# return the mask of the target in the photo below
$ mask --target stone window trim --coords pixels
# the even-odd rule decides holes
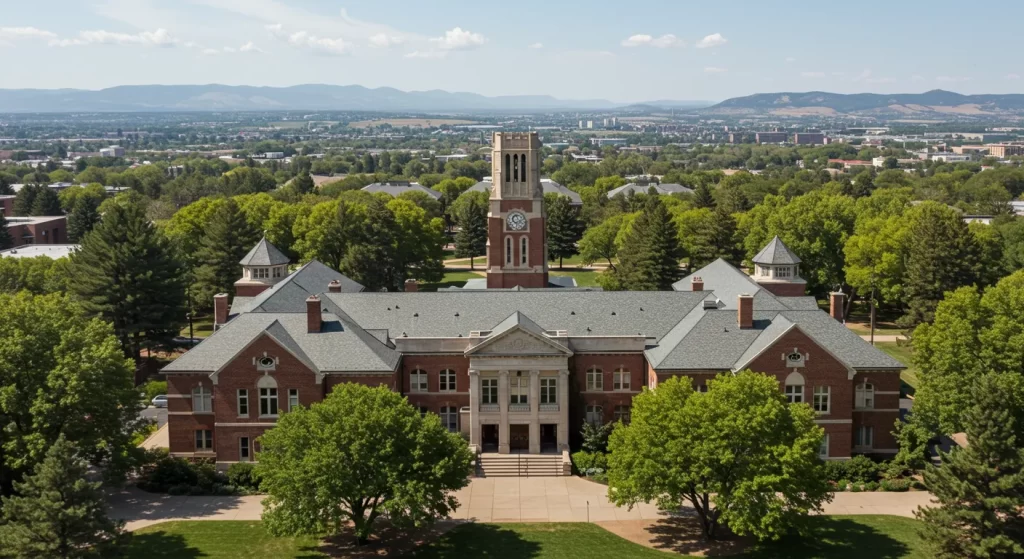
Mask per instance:
[[[587,405],[585,409],[586,410],[585,421],[593,425],[598,426],[603,424],[603,409],[601,405]]]
[[[192,413],[213,413],[212,403],[213,395],[211,389],[200,384],[192,389]]]
[[[278,418],[280,413],[278,389],[276,381],[272,376],[266,374],[258,381],[257,386],[259,393],[259,418]]]
[[[250,439],[248,436],[239,437],[239,462],[250,462],[252,458],[251,454]]]
[[[630,371],[622,367],[613,372],[613,391],[618,392],[631,392],[631,375]]]
[[[603,384],[603,370],[599,367],[589,367],[586,372],[586,392],[599,392],[604,391]]]
[[[499,385],[497,377],[482,377],[480,380],[481,400],[481,404],[488,405],[498,405],[498,395]]]
[[[823,386],[815,386],[812,398],[812,406],[817,415],[829,415],[831,411],[831,387],[822,385]]]
[[[823,436],[822,442],[819,448],[819,458],[823,459],[828,458],[829,454],[829,448],[830,438],[828,433],[825,433]]]
[[[873,426],[860,425],[854,431],[854,448],[861,449],[873,449]]]
[[[446,427],[451,432],[458,432],[459,428],[458,424],[459,418],[459,408],[456,406],[446,405],[441,407],[440,414],[442,425]]]
[[[529,245],[527,236],[522,236],[520,239],[520,253],[519,266],[527,266],[528,262],[528,255]]]
[[[200,452],[207,451],[211,452],[214,450],[213,441],[213,430],[209,429],[197,429],[195,432],[195,451]]]
[[[244,388],[237,389],[237,411],[238,417],[249,417],[250,414],[249,409],[249,404],[248,389]]]
[[[410,392],[419,393],[425,393],[429,391],[429,383],[428,376],[425,370],[421,369],[414,369],[410,374]]]
[[[786,377],[784,385],[784,393],[789,403],[800,403],[804,402],[805,388],[805,381],[803,375],[794,371]]]
[[[513,241],[511,236],[505,236],[505,266],[512,266],[514,261],[513,256]]]
[[[288,390],[288,411],[291,411],[300,406],[299,393],[298,389],[294,388]]]
[[[557,387],[558,381],[557,377],[540,377],[540,392],[541,404],[558,404],[558,389]]]
[[[873,384],[865,381],[855,386],[855,410],[870,410],[875,408],[875,392]]]

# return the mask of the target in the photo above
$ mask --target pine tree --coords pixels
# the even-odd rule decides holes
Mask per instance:
[[[76,280],[70,284],[71,290],[87,313],[97,315],[112,323],[126,355],[139,360],[141,348],[167,343],[179,332],[185,317],[185,296],[181,262],[176,259],[173,250],[163,233],[154,227],[146,215],[141,195],[133,192],[114,199],[105,212],[101,221],[81,242],[81,249],[72,256],[71,274]]]
[[[646,290],[669,290],[674,282],[678,281],[683,275],[678,263],[685,256],[677,237],[677,233],[667,210],[658,196],[649,196],[640,214],[633,222],[618,253],[619,265],[614,272],[615,280],[614,284],[625,290],[641,291]]]
[[[16,216],[30,216],[33,208],[34,202],[41,188],[47,188],[38,185],[30,184],[25,184],[17,193],[12,208],[12,213]]]
[[[460,258],[471,258],[471,270],[475,268],[475,257],[485,255],[488,237],[488,211],[486,193],[479,193],[483,196],[476,196],[472,193],[467,193],[468,195],[456,200],[452,207],[456,222],[460,228],[455,237],[456,256]]]
[[[304,195],[313,192],[315,184],[309,173],[301,173],[293,179],[292,185],[297,192]]]
[[[86,481],[87,465],[78,455],[76,448],[61,435],[47,453],[46,457],[23,482],[15,482],[16,496],[4,497],[0,521],[0,547],[4,556],[19,559],[50,558],[73,559],[105,556],[119,543],[122,532],[121,524],[108,519],[105,500],[99,488],[100,484]]]
[[[64,214],[61,208],[59,197],[55,191],[45,186],[41,186],[31,205],[30,215],[37,216],[60,216]]]
[[[963,414],[968,443],[967,447],[940,454],[943,464],[939,467],[928,465],[924,474],[925,483],[940,506],[919,509],[916,514],[925,524],[922,535],[937,546],[940,557],[962,559],[999,559],[1024,556],[1024,450],[1019,443],[1022,439],[1021,410],[1014,409],[1013,398],[1007,398],[1007,382],[994,372],[979,379],[972,391],[973,405]]]
[[[87,233],[93,229],[100,220],[100,215],[98,211],[98,200],[91,196],[79,196],[76,200],[73,207],[67,218],[67,222],[68,240],[73,243],[78,243]]]
[[[710,187],[707,184],[703,183],[698,184],[694,191],[694,203],[697,208],[713,208],[715,205],[715,201],[712,195]]]
[[[578,253],[577,243],[582,237],[585,230],[585,225],[580,218],[579,209],[571,205],[571,200],[565,196],[554,196],[549,205],[545,200],[547,207],[546,227],[548,259],[553,261],[557,259],[559,263],[558,269],[562,269],[562,260],[566,257],[571,257]]]
[[[244,214],[233,199],[229,199],[212,213],[206,226],[197,255],[198,267],[196,271],[196,291],[199,304],[207,307],[212,306],[213,296],[219,293],[234,295],[234,282],[242,277],[242,269],[240,262],[259,240],[259,233],[248,224]]]
[[[11,248],[13,245],[13,239],[8,230],[8,224],[6,219],[4,216],[2,211],[0,211],[0,250]]]

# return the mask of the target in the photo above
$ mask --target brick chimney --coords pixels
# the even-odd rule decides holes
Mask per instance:
[[[404,287],[406,292],[418,292],[418,284],[417,280],[413,279],[409,279],[405,281]]]
[[[228,294],[224,293],[220,293],[213,296],[214,304],[214,320],[215,328],[226,323],[228,320],[229,309],[228,300]]]
[[[318,333],[321,331],[322,319],[320,299],[317,295],[312,295],[306,299],[307,329],[308,333]]]
[[[702,278],[696,276],[692,278],[691,289],[692,291],[697,292],[703,291],[704,287],[704,283]]]
[[[749,294],[741,294],[738,298],[738,326],[742,329],[748,329],[753,327],[753,296]]]
[[[341,293],[341,282],[338,280],[332,280],[328,285],[328,292],[333,293]]]
[[[844,320],[844,311],[845,295],[842,291],[830,293],[829,297],[830,303],[830,315],[838,321],[843,322]]]

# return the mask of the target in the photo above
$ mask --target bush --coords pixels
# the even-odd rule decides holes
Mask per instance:
[[[865,490],[868,491],[875,491],[879,488],[879,483],[874,481],[865,484]]]
[[[166,381],[151,380],[138,387],[144,396],[146,404],[150,404],[155,396],[163,394],[167,394],[168,386]]]
[[[850,481],[846,479],[842,479],[836,482],[837,486],[837,490],[841,491],[845,491],[849,489],[850,483]]]
[[[832,460],[824,462],[824,466],[826,477],[829,481],[838,482],[842,480],[848,479],[845,461]]]
[[[227,481],[226,477],[217,471],[214,465],[208,462],[198,463],[193,463],[181,458],[173,457],[163,457],[142,472],[138,484],[139,488],[153,492],[166,492],[173,495],[190,495],[213,494],[215,485],[226,485]]]
[[[592,475],[596,473],[604,473],[607,469],[607,457],[604,453],[580,451],[573,454],[572,459],[574,465],[579,473],[583,475]]]
[[[851,487],[850,491],[853,492],[861,492],[865,489],[864,488],[863,484],[859,483],[854,483]]]
[[[881,491],[900,492],[905,492],[909,490],[913,480],[905,479],[895,479],[893,480],[883,480],[880,484]]]
[[[847,476],[851,481],[868,482],[875,481],[878,479],[880,471],[880,465],[864,455],[858,455],[845,462],[845,469]]]
[[[250,463],[240,463],[231,464],[227,471],[227,478],[230,485],[240,488],[251,489],[258,489],[258,481],[253,477],[254,465]]]

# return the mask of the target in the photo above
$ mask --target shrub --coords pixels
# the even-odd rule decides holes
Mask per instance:
[[[230,485],[240,488],[251,489],[258,489],[258,482],[253,475],[254,468],[253,464],[240,462],[230,465],[227,471],[227,478]]]
[[[868,491],[877,491],[879,484],[878,482],[873,481],[865,484],[865,490]]]
[[[173,495],[198,494],[210,494],[214,492],[214,485],[225,485],[227,481],[225,476],[217,471],[214,465],[208,462],[200,463],[193,463],[181,458],[173,457],[163,457],[142,472],[138,485],[141,489],[153,492],[166,492]]]
[[[850,481],[846,479],[842,479],[836,482],[837,486],[838,491],[846,491],[848,490],[850,485]]]
[[[875,481],[879,478],[880,465],[864,455],[858,455],[845,463],[845,468],[847,475],[851,481],[860,482],[865,482]]]
[[[880,484],[881,491],[901,492],[905,492],[909,490],[912,482],[908,479],[897,479],[893,480],[883,480]]]
[[[863,484],[859,483],[853,483],[851,486],[850,491],[853,492],[861,492],[865,489],[864,488]]]
[[[591,475],[595,473],[602,473],[607,470],[607,457],[604,453],[580,451],[572,454],[572,461],[578,472],[583,475]]]
[[[834,482],[837,482],[841,480],[848,479],[846,468],[846,461],[831,460],[825,462],[824,466],[827,479]]]
[[[167,393],[168,387],[168,383],[165,381],[151,380],[138,387],[144,396],[146,404],[149,404],[155,396]]]

